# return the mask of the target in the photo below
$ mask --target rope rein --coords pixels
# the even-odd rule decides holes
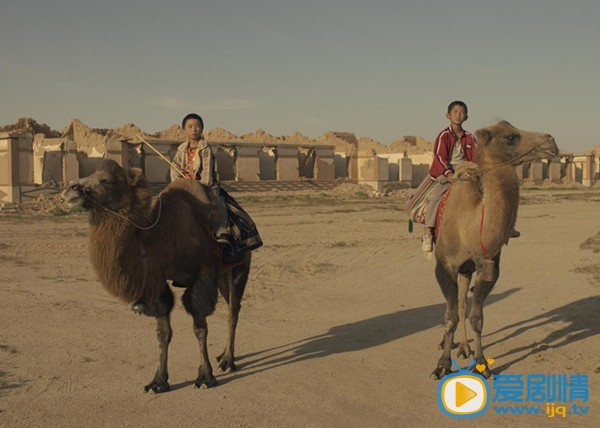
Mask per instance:
[[[516,160],[520,159],[527,155],[545,143],[540,143],[540,144],[532,148],[524,153],[517,156],[499,164],[486,168],[480,168],[480,174],[475,174],[478,175],[484,174],[506,165],[510,164]],[[474,181],[471,175],[467,175],[465,178],[462,174],[461,176],[453,177],[449,181]]]
[[[159,193],[158,198],[158,203],[159,205],[157,217],[153,224],[149,226],[141,226],[137,224],[127,217],[116,211],[104,206],[97,201],[93,198],[83,189],[83,194],[85,197],[104,210],[117,216],[125,220],[136,228],[140,230],[149,230],[155,227],[160,219],[162,210],[162,202],[161,193]],[[146,249],[142,241],[140,244],[141,245],[140,254],[142,261],[143,274],[142,279],[141,289],[144,293],[146,286],[147,282],[148,270],[148,263]]]
[[[481,168],[481,174],[484,174],[505,165],[510,164],[516,160],[520,159],[535,150],[539,147],[545,143],[540,143],[539,145],[535,146],[529,150],[518,156],[508,160],[499,164],[486,169]],[[488,250],[485,246],[483,242],[483,229],[485,214],[485,206],[482,201],[482,209],[480,225],[479,232],[479,240],[480,246],[485,256],[488,260],[492,258]],[[463,176],[458,176],[454,181],[474,181],[473,177],[470,176],[463,178]]]
[[[504,162],[497,165],[489,169],[490,170],[512,163],[514,161],[522,158],[544,144],[546,143],[540,143],[524,153],[516,157]]]
[[[158,223],[160,219],[162,210],[162,204],[161,193],[159,193],[158,198],[158,202],[159,206],[156,220],[149,226],[140,226],[124,215],[103,205],[98,202],[84,191],[83,195],[104,210],[113,214],[125,220],[132,225],[138,229],[143,230],[149,230],[155,227]]]
[[[479,235],[480,246],[483,251],[485,256],[487,259],[491,259],[491,256],[488,251],[483,242],[483,227],[484,221],[485,207],[482,203],[482,210]]]

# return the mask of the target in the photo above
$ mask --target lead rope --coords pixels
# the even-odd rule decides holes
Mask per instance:
[[[483,251],[486,258],[491,260],[491,256],[488,251],[483,242],[483,228],[485,212],[485,207],[482,202],[482,210],[479,235],[480,246]],[[525,156],[531,152],[536,149],[544,143],[541,143],[524,153],[516,157],[487,169],[487,171],[483,171],[483,173],[487,172],[510,163]],[[468,180],[457,176],[456,181],[464,180]]]
[[[147,255],[145,247],[142,241],[141,244],[141,251],[143,270],[142,289],[144,293],[145,292],[147,277],[148,272]]]
[[[138,225],[131,220],[125,216],[113,210],[102,205],[90,196],[84,191],[83,194],[90,200],[103,209],[119,217],[124,219],[132,225],[137,228],[141,230],[147,230],[151,229],[156,226],[160,218],[162,209],[162,203],[161,194],[159,193],[158,197],[158,201],[159,205],[158,214],[156,219],[152,225],[146,227]],[[142,285],[141,289],[145,291],[146,285],[148,272],[147,255],[145,247],[141,242],[141,253],[143,272]]]
[[[480,226],[479,241],[480,239],[480,246],[484,253],[485,257],[489,260],[491,259],[491,256],[483,243],[483,230],[484,218],[485,208],[483,204],[482,205],[482,212]]]
[[[497,165],[494,165],[486,169],[481,168],[481,173],[484,174],[495,169],[505,165],[510,164],[516,160],[520,159],[539,147],[545,143],[540,143],[540,144],[532,148],[526,152],[520,155],[510,159]],[[452,177],[451,181],[472,181],[472,179],[468,177],[469,178],[462,178],[462,176],[460,177]]]
[[[149,226],[140,226],[135,223],[127,217],[118,212],[111,209],[102,205],[90,196],[85,192],[84,193],[85,196],[97,205],[103,209],[125,220],[138,229],[143,230],[148,230],[153,228],[157,225],[160,218],[161,217],[162,205],[161,192],[158,196],[158,201],[159,205],[157,217],[153,224]]]

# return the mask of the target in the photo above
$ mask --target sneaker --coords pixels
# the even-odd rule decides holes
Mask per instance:
[[[218,244],[223,246],[230,247],[232,246],[229,235],[227,234],[221,234],[215,238]]]
[[[422,250],[425,252],[432,252],[433,250],[433,236],[431,235],[424,235],[422,239]]]
[[[131,310],[139,314],[143,314],[146,309],[147,309],[147,305],[141,300],[136,300],[131,306]]]
[[[521,233],[515,229],[512,229],[511,233],[510,234],[510,238],[517,238],[521,236]]]

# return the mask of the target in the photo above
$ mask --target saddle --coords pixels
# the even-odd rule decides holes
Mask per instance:
[[[438,207],[438,211],[436,215],[436,222],[434,232],[434,236],[437,237],[439,236],[439,231],[441,226],[442,220],[444,213],[446,204],[448,200],[450,194],[455,182],[452,182],[445,193],[443,194],[442,198]]]
[[[425,216],[428,199],[429,194],[435,185],[435,182],[428,174],[417,188],[415,192],[408,200],[404,208],[404,210],[407,214],[409,218],[409,229],[412,233],[411,225],[412,227],[412,222],[423,224],[425,223]]]
[[[222,264],[224,268],[231,268],[243,263],[245,259],[245,253],[256,249],[262,246],[263,244],[257,228],[250,216],[229,193],[220,187],[221,196],[224,198],[231,232],[231,246],[220,245]]]
[[[428,196],[436,183],[428,175],[419,186],[414,194],[408,201],[405,207],[405,211],[409,217],[409,232],[412,232],[412,222],[419,223],[424,225],[429,203]],[[445,207],[450,191],[454,184],[454,181],[443,195],[438,207],[438,211],[436,217],[436,225],[434,233],[434,236],[438,236],[439,228]]]
[[[409,232],[412,232],[413,226],[413,222],[424,224],[428,205],[428,196],[435,184],[435,180],[433,180],[427,175],[407,202],[404,209],[409,218]],[[456,181],[461,180],[467,180],[475,182],[479,188],[480,192],[483,193],[481,189],[481,178],[482,170],[476,163],[466,161],[459,164],[455,171],[454,177],[450,179],[451,185],[442,197],[440,202],[436,216],[436,226],[434,232],[434,236],[439,236],[439,231],[445,208],[447,202],[451,191]]]

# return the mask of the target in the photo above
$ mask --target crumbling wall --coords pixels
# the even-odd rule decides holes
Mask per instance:
[[[342,178],[346,179],[349,178],[349,174],[350,162],[351,157],[346,155],[345,153],[334,153],[334,169],[336,178]]]
[[[423,154],[409,155],[412,162],[412,181],[411,185],[414,187],[418,186],[423,180],[423,179],[429,175],[429,169],[431,164],[433,160],[433,152]]]
[[[177,152],[178,146],[178,144],[172,144],[166,154],[167,158],[172,162]],[[166,181],[170,182],[170,166],[167,174]]]
[[[50,183],[60,185],[64,185],[63,178],[63,157],[64,153],[61,149],[61,151],[47,151],[43,154],[43,158],[42,183]]]
[[[152,148],[145,144],[136,144],[133,140],[130,145],[137,150],[138,146],[142,154],[142,169],[149,183],[168,183],[170,180],[170,163],[163,158],[169,159],[169,155],[174,149],[175,151],[180,143],[168,140],[161,140],[147,139],[147,143],[151,144]]]
[[[352,156],[356,154],[358,149],[358,141],[354,133],[348,132],[327,132],[317,139],[318,143],[322,145],[334,145],[334,151],[338,153],[344,153],[348,155]]]
[[[299,174],[298,147],[294,146],[277,146],[277,164],[276,168],[277,178],[278,181],[299,181],[300,177]]]
[[[62,167],[62,162],[63,152],[67,139],[62,137],[58,138],[48,138],[43,134],[39,133],[34,136],[32,144],[33,158],[33,170],[34,182],[37,184],[50,183],[61,184],[63,180]]]
[[[277,180],[277,173],[276,169],[277,161],[277,151],[275,147],[264,146],[258,153],[260,169],[260,180],[264,181]]]
[[[22,192],[34,188],[33,165],[33,152],[32,147],[33,139],[33,135],[27,132],[5,132],[0,134],[0,201],[5,202],[20,202]]]
[[[84,152],[77,152],[77,159],[79,166],[79,173],[80,177],[86,177],[94,173],[99,166],[103,159],[103,157],[98,157],[96,156],[92,157],[88,156],[88,154]]]
[[[316,154],[314,149],[310,147],[300,147],[297,154],[299,167],[298,169],[300,178],[313,179],[315,175],[315,162]]]
[[[236,181],[243,182],[256,182],[261,180],[260,154],[262,147],[261,145],[253,144],[241,144],[236,147],[237,151],[236,172]]]
[[[77,151],[86,153],[90,158],[95,157],[104,157],[106,153],[106,141],[110,130],[107,129],[91,128],[81,122],[77,119],[73,119],[68,127],[63,131],[62,138],[64,138],[75,142],[77,146]]]
[[[215,155],[216,167],[220,181],[236,181],[236,169],[237,151],[235,147],[230,145],[222,145],[214,146],[213,144],[213,151]]]
[[[390,181],[400,181],[400,173],[399,160],[405,155],[402,153],[391,153],[387,154],[378,154],[379,157],[384,158],[388,160],[388,175]]]
[[[215,153],[217,171],[222,181],[258,181],[263,180],[296,181],[303,179],[325,181],[342,178],[360,182],[372,182],[376,186],[385,181],[399,181],[416,186],[427,176],[432,159],[431,144],[414,137],[406,137],[392,144],[397,148],[406,148],[402,152],[385,147],[376,141],[365,137],[357,139],[353,133],[329,132],[315,140],[296,132],[291,136],[275,137],[260,130],[238,137],[221,129],[206,132]],[[91,128],[75,119],[61,134],[28,118],[10,126],[11,131],[0,139],[0,181],[5,180],[7,190],[35,184],[50,183],[62,184],[72,179],[86,176],[94,172],[102,159],[110,158],[127,167],[140,167],[150,182],[154,184],[165,183],[169,180],[169,164],[141,140],[149,141],[164,157],[172,159],[184,135],[183,131],[176,125],[151,137],[131,123],[112,130]],[[536,182],[579,182],[590,187],[600,176],[600,167],[596,150],[582,155],[564,155],[553,160],[519,166],[516,171],[520,179]]]
[[[334,156],[333,147],[329,146],[314,146],[315,161],[314,174],[314,179],[318,181],[329,181],[335,179],[335,173]]]

